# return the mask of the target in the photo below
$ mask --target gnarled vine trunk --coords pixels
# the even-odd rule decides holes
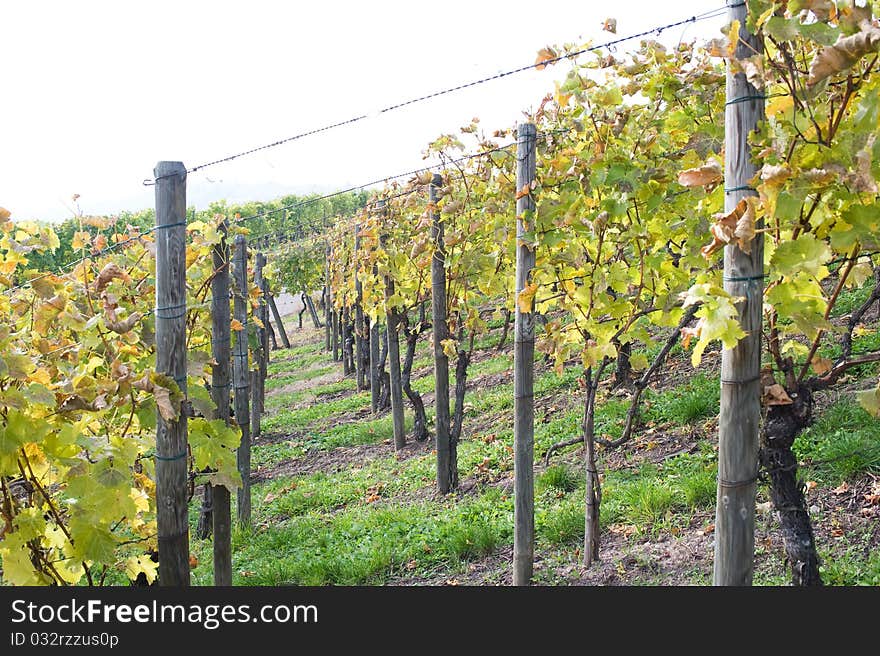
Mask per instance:
[[[413,435],[416,440],[421,442],[428,439],[427,419],[424,404],[420,394],[411,387],[411,377],[414,358],[418,340],[423,331],[429,327],[425,322],[425,308],[423,303],[420,307],[418,327],[411,327],[405,313],[400,315],[400,327],[403,331],[406,342],[406,350],[401,375],[401,386],[413,408],[414,418]]]
[[[813,395],[807,387],[799,387],[797,394],[791,394],[793,404],[770,406],[762,430],[759,456],[761,467],[770,479],[772,501],[779,515],[785,551],[791,567],[792,583],[798,586],[822,585],[814,536],[801,485],[797,476],[797,460],[791,448],[796,437],[812,421]]]

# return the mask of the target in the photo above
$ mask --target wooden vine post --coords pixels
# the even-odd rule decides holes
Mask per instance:
[[[215,419],[220,419],[228,424],[230,420],[230,361],[231,353],[230,344],[229,259],[230,252],[227,240],[228,229],[225,220],[219,227],[222,237],[220,242],[213,247],[212,254],[214,275],[211,282],[212,308],[212,367],[211,390],[212,400],[216,404]],[[223,485],[211,486],[211,506],[213,526],[213,546],[214,586],[228,586],[232,584],[230,490]]]
[[[533,573],[534,543],[534,335],[533,299],[528,312],[523,311],[519,302],[519,294],[528,286],[530,273],[535,265],[534,245],[527,243],[525,235],[534,229],[535,203],[531,193],[536,174],[536,128],[534,124],[523,124],[518,127],[516,186],[516,266],[514,336],[514,534],[513,583],[518,586],[529,585]]]
[[[261,252],[257,252],[255,257],[254,276],[254,283],[261,293],[255,313],[263,327],[258,326],[256,331],[258,346],[255,352],[256,357],[255,367],[258,373],[258,386],[253,390],[257,420],[264,411],[265,381],[267,374],[268,352],[268,336],[266,328],[268,321],[267,305],[265,300],[266,288],[263,271],[266,261],[265,255]],[[257,438],[257,433],[253,432],[253,437]]]
[[[432,313],[435,384],[435,442],[437,457],[437,483],[439,492],[445,495],[457,486],[457,466],[452,455],[450,432],[449,384],[448,357],[444,351],[442,342],[448,339],[444,229],[440,213],[436,207],[439,196],[438,191],[443,182],[441,174],[434,174],[429,187],[429,209],[432,220],[432,238],[434,249],[431,265],[432,293]]]
[[[332,317],[332,305],[330,301],[330,247],[328,243],[325,249],[324,287],[324,304],[325,326],[325,350],[330,353],[331,349],[333,324]]]
[[[186,169],[181,162],[162,161],[154,168],[156,212],[156,301],[155,315],[156,372],[173,378],[185,396],[187,388],[186,341]],[[159,583],[163,586],[188,586],[190,582],[188,513],[188,469],[187,402],[182,402],[177,419],[167,419],[158,413],[157,421],[155,459]]]
[[[237,495],[238,520],[240,525],[250,524],[251,518],[250,464],[251,458],[250,414],[247,323],[247,245],[244,235],[236,235],[234,242],[234,271],[233,316],[241,327],[235,331],[235,341],[233,347],[233,383],[235,420],[241,430],[241,441],[237,454],[237,463],[242,482],[242,486]]]
[[[343,371],[344,375],[348,375],[354,372],[352,348],[353,350],[353,343],[351,335],[350,309],[347,303],[342,310],[341,323],[342,354],[343,366]]]
[[[377,414],[379,408],[380,384],[379,370],[380,348],[380,328],[378,319],[367,318],[370,322],[369,338],[370,372],[371,410],[374,415]],[[374,280],[378,278],[378,266],[374,264],[372,268],[372,275]]]
[[[360,246],[360,224],[355,224],[355,240],[353,262],[355,281],[355,298],[354,354],[356,378],[356,386],[358,391],[366,390],[366,378],[365,363],[368,359],[364,335],[364,318],[362,306],[362,284],[359,277],[357,259]]]
[[[290,349],[290,342],[280,314],[277,308],[277,305],[271,291],[267,285],[267,302],[274,318],[283,347],[286,349]]]
[[[763,235],[759,230],[751,244],[751,253],[744,252],[734,242],[724,247],[724,289],[733,296],[745,299],[738,306],[739,322],[746,335],[734,349],[722,349],[717,497],[714,560],[714,585],[751,585],[754,565],[754,534],[760,417],[760,368],[763,286]],[[764,118],[764,96],[749,83],[744,72],[733,74],[728,66],[726,86],[725,137],[725,212],[731,212],[740,200],[757,193],[748,185],[756,172],[756,167],[750,156],[749,135]],[[735,56],[744,59],[763,51],[761,39],[746,29],[747,6],[743,3],[729,5],[729,21],[738,20],[741,26]]]

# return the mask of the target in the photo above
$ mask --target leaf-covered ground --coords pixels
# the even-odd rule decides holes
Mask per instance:
[[[369,392],[355,392],[355,383],[323,349],[323,333],[308,323],[301,332],[288,322],[293,348],[272,352],[262,433],[253,447],[253,526],[234,534],[233,568],[235,585],[339,584],[440,585],[505,585],[511,582],[512,538],[512,355],[510,344],[498,351],[499,325],[480,342],[470,369],[463,439],[459,446],[460,490],[443,498],[435,492],[433,444],[411,442],[398,455],[392,450],[390,413],[371,414]],[[556,452],[546,466],[543,457],[550,445],[577,435],[582,410],[576,365],[557,376],[540,356],[536,362],[536,583],[547,585],[706,585],[712,578],[718,396],[718,353],[708,353],[697,372],[678,346],[670,361],[643,399],[642,426],[625,446],[598,450],[603,484],[600,561],[586,572],[579,563],[583,526],[584,484],[580,448],[573,446]],[[876,368],[865,367],[819,401],[819,418],[795,444],[827,585],[880,584],[880,426],[855,403],[852,392],[876,385]],[[765,483],[758,490],[755,584],[784,585],[789,581],[784,551]],[[598,434],[612,438],[620,435],[629,392],[603,387],[596,420]],[[433,402],[432,363],[427,342],[420,346],[414,369],[415,387],[424,394],[430,418]],[[194,541],[196,584],[212,583],[210,541]],[[874,324],[859,339],[870,349],[878,339]]]

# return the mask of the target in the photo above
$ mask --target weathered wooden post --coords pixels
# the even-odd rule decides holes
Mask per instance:
[[[759,230],[751,244],[751,253],[745,253],[734,242],[724,247],[724,289],[733,296],[745,299],[738,306],[740,324],[746,335],[734,348],[722,350],[719,434],[719,454],[714,557],[714,585],[752,585],[754,564],[754,525],[760,419],[760,366],[763,290],[763,235]],[[748,184],[757,171],[751,158],[748,136],[764,118],[764,95],[749,83],[745,73],[732,73],[728,66],[726,88],[725,135],[725,211],[731,212],[742,198],[757,194]],[[761,39],[746,29],[747,3],[728,4],[730,21],[739,20],[740,28],[736,57],[743,59],[764,51]]]
[[[518,127],[516,187],[516,231],[517,235],[514,336],[514,554],[513,584],[521,586],[529,585],[533,573],[534,541],[534,335],[533,301],[528,312],[522,311],[518,295],[528,286],[530,273],[535,265],[535,254],[533,246],[525,241],[525,234],[534,228],[535,203],[531,193],[531,184],[536,178],[536,128],[534,124],[523,124]]]
[[[339,345],[341,328],[340,327],[340,312],[334,309],[332,312],[332,320],[333,324],[332,329],[332,358],[334,362],[338,362],[340,359],[340,352]],[[332,298],[332,292],[331,294],[331,300]]]
[[[234,242],[234,273],[233,316],[241,327],[235,331],[235,342],[233,346],[233,382],[235,419],[242,432],[241,443],[237,452],[237,462],[242,481],[242,486],[237,495],[238,520],[240,525],[250,524],[251,518],[250,464],[251,460],[250,412],[249,383],[247,321],[247,245],[244,235],[236,235]]]
[[[255,350],[255,359],[254,366],[258,373],[257,386],[253,388],[252,393],[254,397],[254,406],[258,425],[259,418],[264,411],[264,384],[267,373],[268,349],[267,332],[265,326],[268,321],[268,316],[265,295],[266,288],[263,274],[266,258],[262,252],[257,252],[255,256],[254,271],[254,283],[261,293],[259,299],[257,308],[253,313],[263,325],[261,328],[258,324],[256,330],[258,346]],[[257,438],[257,432],[253,432],[252,438]]]
[[[212,400],[216,404],[215,419],[222,419],[228,424],[230,420],[230,322],[229,281],[230,255],[227,240],[228,229],[225,220],[219,227],[223,239],[212,250],[214,276],[211,283],[212,305],[212,371],[211,388]],[[232,584],[230,491],[223,485],[211,486],[212,498],[214,586],[227,586]]]
[[[304,292],[306,306],[309,312],[315,328],[321,328],[323,327],[314,305],[314,303],[309,292]]]
[[[365,365],[368,361],[368,355],[366,351],[364,321],[362,302],[362,285],[359,275],[357,259],[360,246],[360,224],[355,224],[355,241],[353,259],[355,282],[355,291],[356,297],[355,301],[354,352],[356,379],[356,386],[358,391],[366,390],[366,369]]]
[[[446,279],[444,229],[440,213],[436,207],[439,187],[444,183],[440,174],[435,173],[429,186],[429,209],[432,219],[432,240],[434,247],[431,266],[432,282],[432,311],[435,387],[435,441],[437,456],[437,480],[438,490],[445,495],[457,486],[457,469],[451,450],[450,431],[449,383],[448,358],[441,343],[448,338],[448,329],[446,307]]]
[[[325,334],[325,351],[331,352],[331,335],[333,327],[332,324],[332,305],[330,301],[330,260],[331,250],[328,243],[325,248],[324,294]]]
[[[186,232],[186,169],[181,162],[162,161],[154,168],[156,212],[156,303],[155,314],[156,372],[172,377],[185,395],[187,390],[186,341]],[[166,419],[158,412],[156,435],[156,494],[159,565],[159,584],[165,586],[189,586],[190,580],[188,514],[188,465],[187,410],[184,402],[176,419]]]
[[[278,329],[278,334],[282,344],[285,349],[290,349],[290,342],[288,337],[275,301],[270,289],[267,297],[267,301]]]
[[[342,312],[342,324],[341,328],[342,344],[343,374],[348,375],[354,372],[353,341],[351,335],[351,331],[350,310],[348,305],[345,305]]]
[[[378,320],[371,319],[369,335],[369,352],[370,360],[369,364],[371,399],[371,410],[374,415],[378,412],[379,404],[380,386],[379,369],[380,347],[380,329]],[[372,275],[374,279],[378,279],[378,267],[374,264],[372,268]]]

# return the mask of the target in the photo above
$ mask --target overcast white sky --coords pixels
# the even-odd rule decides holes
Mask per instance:
[[[72,215],[71,195],[78,192],[83,213],[95,214],[147,208],[153,205],[153,188],[141,185],[158,160],[179,160],[190,167],[440,89],[531,63],[542,46],[594,39],[597,44],[615,37],[599,29],[605,17],[617,17],[619,37],[723,7],[724,0],[679,0],[667,4],[649,0],[592,1],[479,0],[338,2],[155,0],[143,2],[91,0],[1,0],[2,50],[0,65],[0,203],[20,219],[62,220]],[[188,204],[203,208],[210,200],[269,200],[285,193],[326,192],[420,167],[425,144],[441,133],[453,131],[477,115],[486,131],[515,124],[568,69],[564,63],[540,72],[529,71],[194,173],[188,179]],[[663,33],[665,43],[717,36],[725,18],[717,18]]]

